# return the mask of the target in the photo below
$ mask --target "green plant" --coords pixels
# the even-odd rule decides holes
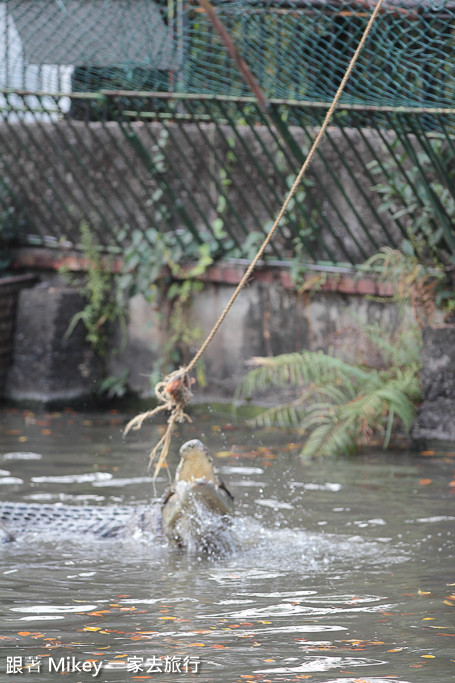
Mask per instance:
[[[414,254],[422,264],[440,269],[455,264],[455,234],[453,230],[455,219],[455,157],[451,146],[447,146],[440,138],[426,138],[427,152],[411,149],[399,150],[400,142],[398,138],[391,145],[394,156],[387,153],[385,162],[373,161],[368,164],[372,172],[380,177],[380,181],[372,188],[382,199],[379,209],[382,212],[389,211],[393,219],[403,221],[407,234],[401,249],[405,254]]]
[[[97,241],[88,224],[83,221],[80,226],[81,247],[86,260],[86,280],[79,286],[79,290],[86,300],[86,304],[80,312],[73,316],[66,332],[66,337],[70,336],[79,321],[83,323],[86,329],[86,338],[98,356],[103,358],[107,349],[112,326],[116,322],[125,323],[125,311],[123,302],[117,295],[115,284],[115,280],[109,259],[103,259]],[[60,270],[73,285],[74,280],[65,268]]]
[[[393,299],[398,305],[402,315],[405,315],[405,307],[410,307],[414,313],[415,319],[420,329],[434,322],[436,309],[439,302],[440,291],[446,280],[446,275],[443,268],[429,268],[422,264],[414,252],[406,253],[385,246],[376,254],[365,262],[364,266],[370,271],[376,272],[378,279],[391,287],[393,292]]]
[[[303,282],[303,277],[307,270],[305,264],[308,260],[309,245],[314,245],[316,238],[318,219],[320,212],[320,207],[311,205],[308,195],[308,189],[314,186],[314,180],[304,177],[288,204],[287,209],[280,223],[280,233],[289,244],[292,257],[290,275],[298,288]],[[278,151],[275,158],[276,167],[280,175],[284,176],[289,169],[287,161],[283,153]],[[287,174],[285,178],[286,190],[290,190],[295,180],[295,174]],[[269,220],[264,226],[264,231],[269,232],[274,220]],[[302,151],[303,158],[307,156],[308,149],[303,146]]]
[[[127,383],[130,370],[126,369],[119,376],[111,375],[105,378],[101,383],[98,389],[98,394],[101,396],[106,396],[108,399],[121,398],[125,396],[127,392]]]
[[[202,332],[201,328],[191,322],[191,302],[194,295],[203,288],[202,278],[208,267],[213,263],[212,250],[217,248],[216,242],[212,241],[197,245],[192,236],[185,232],[162,233],[154,228],[150,228],[143,232],[137,231],[133,233],[130,246],[126,249],[124,257],[124,271],[118,280],[118,286],[123,295],[130,296],[140,293],[149,303],[154,305],[166,328],[166,338],[160,349],[160,358],[151,372],[151,383],[153,387],[159,378],[187,360],[190,347],[199,342]],[[199,383],[204,384],[203,365],[199,364],[197,371]]]
[[[250,362],[254,367],[241,382],[237,393],[239,397],[249,397],[253,394],[271,388],[296,390],[298,396],[280,405],[265,409],[255,420],[256,424],[266,426],[276,424],[300,429],[307,438],[302,452],[302,456],[333,455],[355,452],[361,446],[369,443],[376,434],[384,434],[384,448],[389,445],[394,424],[397,419],[406,430],[410,429],[414,421],[417,405],[421,399],[419,379],[420,359],[420,336],[416,327],[403,330],[388,338],[375,327],[364,327],[364,333],[381,353],[383,361],[382,367],[376,368],[348,362],[336,357],[332,353],[305,351],[298,353],[284,354],[271,358],[255,358]]]

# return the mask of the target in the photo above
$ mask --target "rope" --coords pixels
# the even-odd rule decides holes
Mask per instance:
[[[154,391],[163,404],[152,410],[137,416],[130,421],[125,430],[125,434],[132,429],[140,429],[145,419],[165,410],[172,412],[168,420],[168,426],[165,433],[150,454],[150,463],[154,460],[161,446],[161,452],[155,467],[154,478],[156,477],[161,466],[165,464],[173,429],[177,423],[189,418],[184,412],[184,406],[192,397],[190,374],[220,328],[240,293],[247,283],[270,242],[274,236],[292,198],[303,178],[312,160],[328,126],[355,65],[382,5],[383,0],[378,0],[357,47],[328,110],[320,129],[302,166],[293,183],[273,224],[259,249],[207,337],[191,361],[184,367],[170,374],[164,381],[157,384]]]
[[[330,107],[327,112],[321,127],[305,160],[277,216],[264,241],[246,271],[238,285],[212,329],[195,356],[186,367],[186,372],[190,373],[213,339],[228,314],[239,294],[246,284],[268,245],[273,238],[291,200],[302,180],[326,131],[344,89],[379,11],[383,0],[378,0],[360,41],[340,84]]]

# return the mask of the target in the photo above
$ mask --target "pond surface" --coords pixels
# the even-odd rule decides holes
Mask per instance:
[[[311,683],[453,681],[455,676],[455,454],[450,452],[374,452],[352,459],[300,461],[292,432],[270,430],[258,433],[222,414],[209,414],[196,409],[191,423],[175,436],[174,451],[185,439],[201,438],[209,447],[228,487],[236,497],[235,531],[241,547],[233,554],[220,560],[198,558],[169,547],[162,539],[139,535],[125,540],[102,540],[80,534],[33,534],[1,546],[0,680],[57,680],[66,671],[71,681],[125,681],[144,680],[237,683],[307,681]],[[142,505],[158,498],[168,483],[165,472],[154,487],[147,469],[147,453],[158,431],[149,424],[123,442],[121,430],[129,417],[115,413],[36,413],[5,409],[0,414],[0,489],[2,500],[77,505]]]

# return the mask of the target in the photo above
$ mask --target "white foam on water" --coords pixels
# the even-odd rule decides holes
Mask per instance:
[[[302,673],[326,671],[338,668],[344,668],[368,666],[377,666],[387,663],[384,661],[364,658],[344,657],[310,657],[297,666],[276,667],[272,668],[257,670],[253,673],[281,674],[279,673]]]
[[[3,460],[41,460],[43,455],[32,452],[9,452],[2,455]]]
[[[87,605],[32,605],[21,607],[16,607],[10,608],[10,611],[25,613],[42,614],[65,613],[75,613],[92,611],[98,609],[98,605],[89,604]]]

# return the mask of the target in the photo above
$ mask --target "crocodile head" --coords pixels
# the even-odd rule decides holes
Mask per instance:
[[[229,518],[233,511],[233,498],[217,473],[213,462],[206,447],[196,439],[185,443],[180,450],[180,462],[177,468],[174,481],[165,494],[162,504],[162,517],[163,529],[168,539],[182,547],[218,553],[218,548],[223,548],[223,553],[229,543]]]
[[[220,481],[216,473],[213,461],[205,445],[199,439],[194,439],[183,444],[179,451],[180,461],[176,472],[175,479],[176,483],[180,481],[193,482],[199,480],[204,480],[220,486]]]

